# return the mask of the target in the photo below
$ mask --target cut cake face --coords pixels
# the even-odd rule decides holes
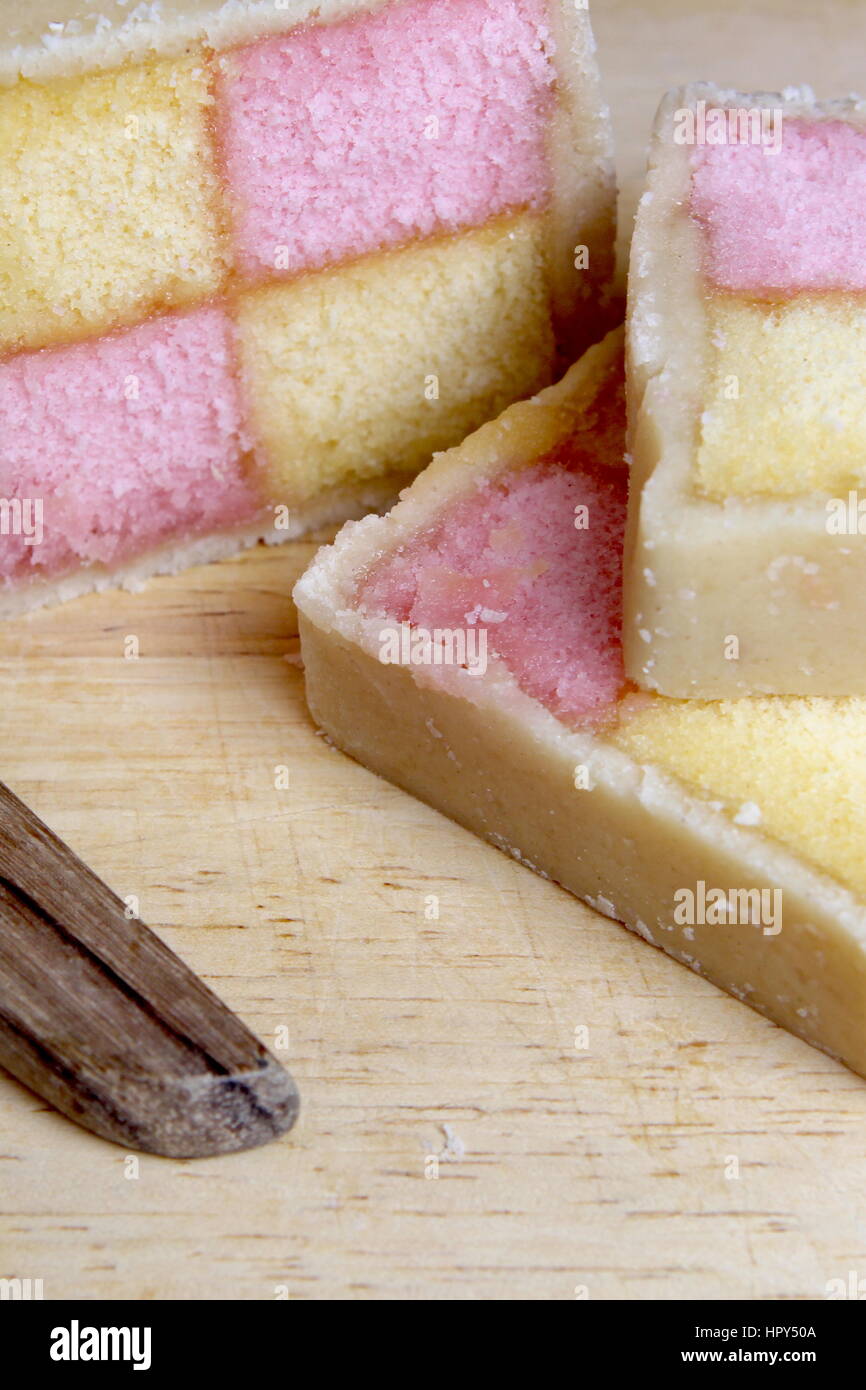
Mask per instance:
[[[610,313],[614,202],[609,120],[601,101],[589,19],[564,0],[390,0],[386,3],[208,5],[196,0],[128,11],[112,2],[96,27],[78,5],[38,1],[0,33],[0,137],[5,159],[0,211],[0,614],[227,552],[260,538],[274,542],[382,504],[438,450],[551,380],[576,352],[599,335]]]
[[[346,525],[334,545],[323,550],[296,587],[309,704],[315,720],[338,747],[564,887],[803,1038],[866,1075],[866,814],[857,790],[866,774],[866,701],[767,697],[724,702],[676,701],[639,692],[628,682],[622,663],[620,570],[627,497],[621,339],[616,333],[585,355],[560,384],[511,409],[429,466],[388,515]]]
[[[866,693],[866,492],[866,106],[857,101],[817,103],[807,90],[748,95],[700,84],[668,94],[660,109],[652,141],[647,189],[640,204],[630,264],[628,350],[630,445],[634,480],[626,556],[624,647],[628,672],[643,687],[674,696],[720,697],[756,693],[848,695]]]

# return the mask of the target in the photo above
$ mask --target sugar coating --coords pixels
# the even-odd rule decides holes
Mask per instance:
[[[244,475],[245,441],[233,368],[229,321],[222,311],[209,307],[182,314],[172,314],[91,342],[18,355],[0,365],[0,495],[7,499],[43,499],[45,535],[41,544],[28,546],[22,536],[4,536],[0,552],[0,578],[6,580],[53,574],[91,562],[116,563],[177,534],[189,535],[228,527],[253,517],[260,505],[255,491]]]
[[[237,315],[246,397],[271,497],[292,506],[324,489],[393,472],[414,472],[426,464],[435,450],[450,447],[517,399],[550,382],[555,351],[540,220],[530,213],[455,237],[389,252],[280,286],[271,286],[241,295]]]
[[[658,765],[711,798],[722,800],[734,818],[744,803],[752,803],[760,810],[760,830],[794,849],[805,860],[830,873],[862,898],[866,895],[866,803],[862,792],[866,781],[866,699],[830,699],[783,697],[756,697],[730,702],[673,701],[657,697],[623,707],[624,718],[613,741],[640,762]]]
[[[728,291],[764,294],[833,289],[861,290],[866,287],[866,129],[838,120],[806,120],[783,117],[781,150],[773,154],[752,143],[696,147],[692,154],[693,176],[690,210],[703,226],[706,238],[705,270],[713,284]]]
[[[866,484],[866,309],[857,302],[829,296],[804,297],[779,305],[741,302],[714,295],[707,306],[709,336],[715,347],[696,463],[697,490],[716,501],[730,495],[768,494],[790,496],[818,491],[834,494]]]
[[[364,610],[419,627],[486,631],[488,651],[501,657],[522,688],[570,725],[585,726],[602,722],[625,684],[620,650],[622,545],[626,506],[627,469],[615,466],[622,457],[621,399],[599,401],[600,424],[594,439],[583,434],[563,441],[552,454],[524,468],[504,471],[449,507],[431,528],[371,570],[359,589],[358,602]],[[589,524],[576,526],[578,515]]]
[[[330,26],[302,26],[286,36],[267,39],[223,57],[217,91],[220,137],[235,214],[236,252],[241,270],[250,275],[318,266],[433,233],[477,225],[506,210],[543,204],[552,182],[544,149],[554,76],[544,0],[405,0]]]
[[[0,182],[0,348],[40,347],[143,318],[156,307],[191,303],[217,290],[227,269],[216,214],[218,182],[207,129],[210,94],[202,57],[177,62],[152,62],[105,74],[55,82],[40,88],[25,83],[0,94],[0,146],[4,168]]]

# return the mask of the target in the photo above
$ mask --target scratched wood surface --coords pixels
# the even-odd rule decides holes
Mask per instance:
[[[141,914],[287,1062],[302,1088],[303,1112],[294,1133],[262,1150],[213,1160],[127,1159],[123,1151],[78,1130],[4,1076],[0,1081],[0,1276],[42,1278],[45,1298],[576,1298],[822,1298],[827,1280],[866,1272],[866,1207],[863,1148],[866,1084],[326,746],[306,716],[289,588],[315,547],[303,544],[154,583],[142,595],[102,595],[0,629],[0,775],[123,896],[138,895]],[[700,77],[764,88],[809,80],[823,96],[857,89],[866,45],[866,6],[859,3],[593,0],[595,23],[619,140],[626,216],[635,206],[646,128],[663,87]],[[138,639],[139,659],[126,659],[127,637]],[[575,1048],[576,1029],[586,1027],[589,1049]]]

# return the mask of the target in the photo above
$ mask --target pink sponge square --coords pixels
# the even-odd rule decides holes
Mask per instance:
[[[303,26],[285,36],[262,40],[225,58],[217,91],[218,129],[234,208],[236,252],[241,269],[249,276],[316,267],[422,236],[479,224],[507,208],[542,205],[551,183],[544,145],[554,77],[544,0],[405,0],[331,26]]]
[[[783,118],[781,147],[776,153],[753,144],[705,145],[694,149],[691,211],[703,227],[707,239],[705,264],[708,277],[719,288],[735,292],[769,295],[824,290],[860,290],[866,288],[866,130],[835,120],[813,121]]]
[[[620,467],[623,407],[618,389],[607,389],[598,403],[598,433],[589,449],[578,437],[566,441],[552,453],[523,469],[504,472],[455,502],[438,517],[434,525],[372,567],[359,584],[357,600],[363,611],[429,630],[473,627],[486,633],[487,648],[504,662],[523,689],[574,728],[600,725],[609,719],[625,683],[621,650],[621,566],[627,494],[627,471]]]
[[[0,537],[0,576],[7,581],[30,573],[51,574],[92,562],[116,563],[174,535],[219,529],[253,517],[259,504],[242,471],[246,444],[235,377],[229,320],[222,310],[209,306],[193,312],[156,318],[134,329],[66,347],[19,354],[0,364],[0,497],[29,503],[41,502],[44,533],[35,545],[19,534]]]

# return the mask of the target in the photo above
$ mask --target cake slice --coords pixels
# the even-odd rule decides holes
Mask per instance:
[[[613,334],[535,400],[517,404],[426,469],[388,515],[348,524],[295,587],[309,704],[315,719],[335,745],[626,926],[798,1035],[866,1075],[866,769],[866,701],[773,697],[725,702],[676,701],[635,691],[626,680],[621,657],[621,558],[627,492],[621,339]]]
[[[670,93],[660,107],[651,145],[647,188],[639,207],[630,262],[628,355],[630,450],[633,461],[633,494],[626,555],[624,646],[627,672],[642,686],[668,695],[717,698],[750,693],[842,695],[866,693],[866,103],[856,100],[817,103],[807,89],[749,95],[701,84]]]
[[[35,0],[0,26],[0,614],[226,554],[258,539],[274,542],[381,505],[438,450],[558,376],[577,351],[602,335],[610,317],[614,203],[609,117],[601,101],[589,17],[569,0],[232,0],[176,0],[153,7],[108,0],[95,11],[77,0]]]

